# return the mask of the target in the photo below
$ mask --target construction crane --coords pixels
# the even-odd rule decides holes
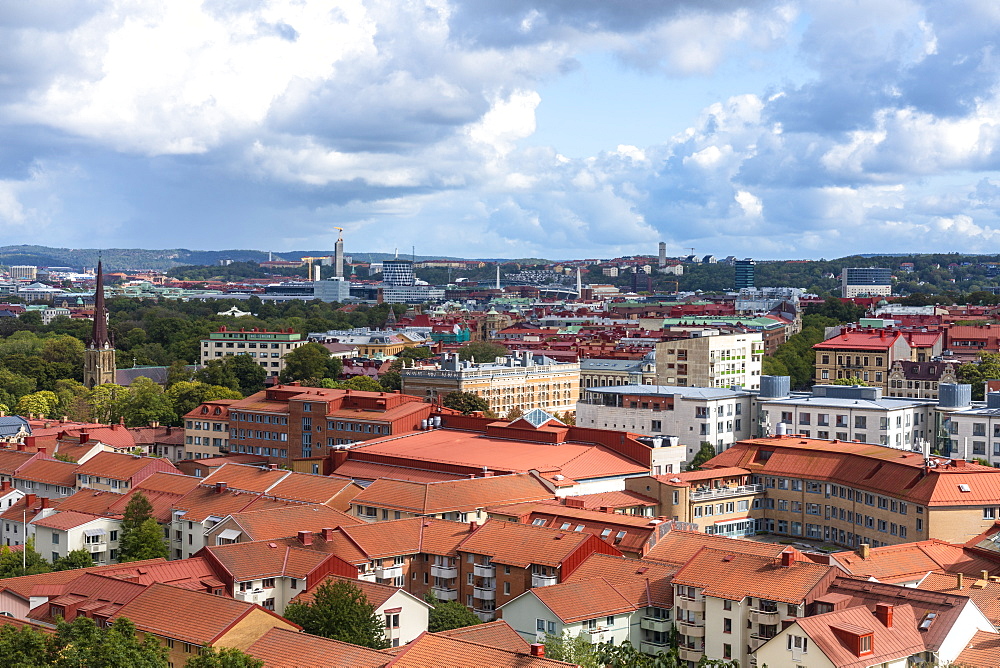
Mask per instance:
[[[313,261],[319,261],[328,260],[331,256],[323,256],[319,257],[302,257],[301,260],[307,263],[308,269],[307,277],[309,280],[313,280]]]
[[[338,242],[343,240],[342,239],[342,234],[344,230],[344,228],[335,226],[334,229],[338,230]]]

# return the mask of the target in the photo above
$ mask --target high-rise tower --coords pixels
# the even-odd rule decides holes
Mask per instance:
[[[89,389],[101,384],[114,383],[116,370],[115,357],[115,351],[110,340],[108,330],[108,317],[104,301],[102,264],[100,260],[97,269],[94,309],[94,319],[91,337],[84,354],[83,384]]]

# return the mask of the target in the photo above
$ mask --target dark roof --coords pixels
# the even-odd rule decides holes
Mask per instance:
[[[894,363],[893,367],[899,366],[907,380],[935,381],[939,380],[944,371],[950,368],[954,369],[954,363],[945,361],[929,362],[916,362],[899,360]]]
[[[13,436],[23,429],[26,433],[31,434],[31,429],[28,421],[21,417],[12,415],[13,416],[0,416],[0,437],[8,437]]]
[[[97,270],[95,293],[95,297],[94,318],[90,346],[97,348],[106,347],[110,347],[110,343],[107,326],[107,314],[104,301],[102,262],[99,259]]]

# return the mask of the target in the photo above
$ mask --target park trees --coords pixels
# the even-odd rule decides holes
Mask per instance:
[[[305,632],[374,649],[384,649],[387,645],[384,630],[384,623],[362,591],[350,581],[327,579],[318,586],[311,601],[288,604],[284,616],[290,621],[303,627]]]

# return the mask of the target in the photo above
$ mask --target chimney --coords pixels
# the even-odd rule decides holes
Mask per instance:
[[[469,524],[469,531],[470,533],[474,532],[477,528],[478,524],[474,521],[470,521]]]
[[[866,543],[859,544],[859,555],[861,558],[867,560],[870,556],[870,545]]]
[[[534,643],[530,645],[530,655],[535,657],[539,657],[541,658],[545,656],[545,648],[544,644],[540,643]]]
[[[784,567],[791,567],[795,563],[796,559],[794,551],[790,550],[786,550],[781,553],[781,565]]]
[[[275,470],[278,468],[278,464],[276,463],[270,463],[269,462],[268,467],[271,470]]]
[[[47,454],[47,447],[41,447],[41,446],[37,448],[37,452],[43,456]]]
[[[11,488],[11,482],[6,480],[1,482],[0,483],[0,492],[5,492],[10,490]]]
[[[29,493],[24,496],[26,508],[31,508],[34,504],[37,498],[34,493]]]
[[[875,617],[888,629],[893,629],[893,605],[885,603],[877,603],[875,609]]]
[[[956,574],[956,588],[961,591],[964,587],[964,574],[960,572]]]
[[[215,493],[220,494],[224,492],[227,488],[227,482],[217,482],[215,485]]]
[[[50,508],[50,499],[47,497],[41,497],[40,502],[41,500],[41,508]]]
[[[79,442],[81,445],[87,443],[90,438],[89,432],[85,431],[81,431],[79,434]]]
[[[22,451],[22,452],[26,450],[26,444],[24,443],[16,443],[16,450],[18,451]],[[26,437],[29,438],[34,438],[32,437]]]
[[[171,435],[172,431],[172,427],[171,425],[167,425],[165,429],[165,433],[167,436]],[[159,426],[158,423],[157,426]]]
[[[335,533],[335,528],[322,528],[322,536],[324,540],[328,541],[332,540]]]
[[[313,535],[311,531],[297,531],[298,538],[302,545],[307,546],[312,545]]]
[[[987,570],[982,570],[980,573],[980,579],[987,581],[989,580],[989,571]]]
[[[785,618],[781,620],[781,630],[783,631],[796,622],[796,619],[792,618]]]

